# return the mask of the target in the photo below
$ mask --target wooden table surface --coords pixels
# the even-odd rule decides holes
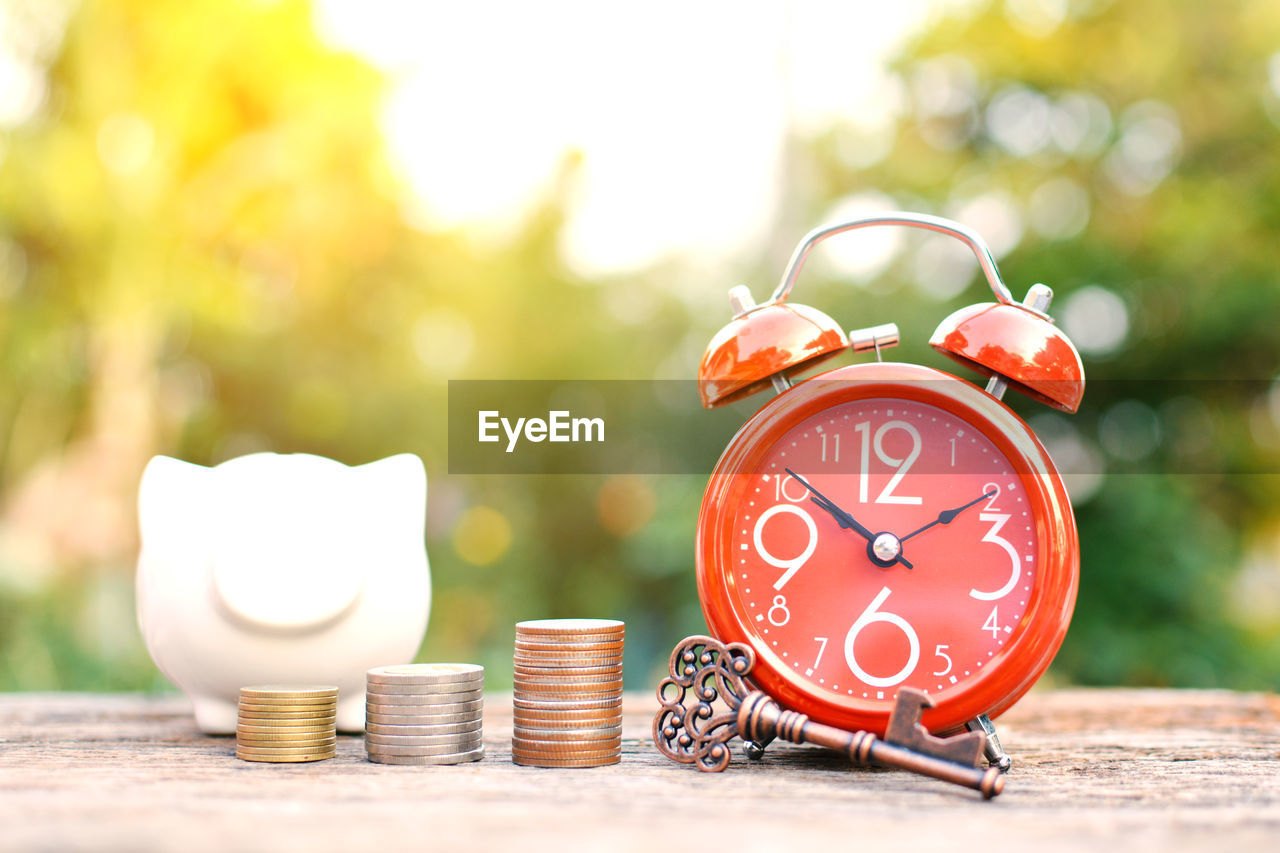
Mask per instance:
[[[233,739],[201,736],[181,697],[67,694],[0,694],[0,850],[256,850],[291,851],[441,849],[638,849],[664,845],[674,849],[847,850],[974,849],[1029,844],[1040,850],[1280,850],[1280,695],[1210,691],[1122,690],[1034,691],[998,723],[1003,742],[1016,761],[1003,795],[987,803],[972,791],[894,770],[858,768],[816,748],[774,745],[761,763],[749,763],[738,753],[722,774],[704,774],[661,758],[648,738],[655,701],[648,694],[627,694],[622,763],[586,771],[521,768],[510,761],[510,694],[487,696],[485,718],[486,758],[481,762],[450,767],[396,767],[368,763],[359,737],[341,737],[336,759],[305,765],[250,764],[233,757]]]

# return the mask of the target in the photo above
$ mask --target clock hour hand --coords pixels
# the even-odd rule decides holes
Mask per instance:
[[[909,569],[913,569],[913,565],[901,555],[900,543],[893,551],[893,556],[886,561],[877,558],[870,549],[882,538],[886,537],[898,542],[891,534],[876,534],[861,524],[848,513],[816,489],[809,483],[789,468],[785,468],[786,473],[809,490],[811,501],[833,516],[841,528],[854,530],[868,542],[869,554],[882,566],[892,565],[893,562],[899,562]]]
[[[936,519],[901,538],[903,542],[921,533],[938,524],[949,524],[960,514],[965,510],[983,500],[994,497],[999,492],[993,491],[983,494],[971,501],[959,507],[941,512]]]

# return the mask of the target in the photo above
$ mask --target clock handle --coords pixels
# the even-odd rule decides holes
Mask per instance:
[[[849,231],[872,226],[900,226],[918,228],[948,235],[966,244],[974,253],[993,292],[1000,303],[1011,305],[1017,304],[1010,291],[1001,278],[991,251],[979,234],[958,222],[940,217],[912,212],[894,212],[881,215],[822,226],[809,232],[795,249],[780,283],[769,299],[771,303],[785,302],[809,253],[817,244],[829,237]]]

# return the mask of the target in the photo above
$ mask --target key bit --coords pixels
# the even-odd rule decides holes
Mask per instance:
[[[670,675],[658,686],[658,699],[662,707],[654,718],[653,735],[658,750],[676,762],[694,764],[704,771],[721,772],[732,758],[727,742],[738,735],[748,742],[765,743],[775,738],[798,744],[810,743],[840,752],[859,764],[879,763],[972,788],[988,800],[1002,792],[1004,780],[998,769],[974,767],[987,744],[983,732],[972,732],[948,738],[933,737],[919,722],[922,711],[933,703],[925,693],[908,688],[900,689],[884,740],[866,731],[851,732],[812,721],[806,715],[783,708],[767,694],[753,688],[747,678],[754,665],[754,652],[743,643],[723,644],[709,636],[697,635],[686,638],[671,652]],[[728,707],[717,712],[717,705]]]

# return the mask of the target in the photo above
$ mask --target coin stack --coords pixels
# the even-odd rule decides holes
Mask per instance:
[[[338,688],[334,686],[261,685],[240,688],[236,737],[236,756],[247,761],[279,763],[292,763],[316,761],[334,757],[336,749],[335,723]]]
[[[593,619],[530,620],[517,624],[514,657],[513,759],[516,764],[543,767],[591,767],[619,763],[621,752],[622,657],[626,625],[621,621]]]
[[[453,663],[426,663],[378,667],[367,672],[365,744],[369,760],[377,763],[405,765],[448,765],[480,760],[484,754],[482,725],[484,668],[478,665]]]

